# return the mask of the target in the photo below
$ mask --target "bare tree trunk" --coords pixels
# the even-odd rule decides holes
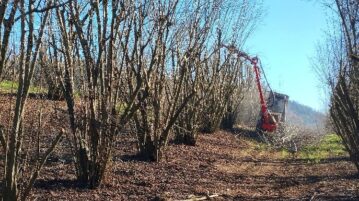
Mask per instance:
[[[345,0],[341,1],[337,0],[333,0],[328,3],[328,7],[335,6],[331,8],[337,12],[340,25],[341,36],[333,35],[328,39],[329,44],[320,50],[325,52],[318,52],[319,64],[316,69],[320,74],[321,78],[326,82],[328,88],[331,92],[331,96],[330,115],[335,132],[340,135],[348,152],[349,152],[351,159],[359,171],[359,89],[359,64],[357,59],[358,51],[358,38],[359,18],[357,14],[359,11],[359,1]]]
[[[7,51],[10,34],[15,22],[19,19],[21,24],[16,27],[20,32],[20,43],[18,60],[17,62],[19,67],[18,86],[14,111],[14,115],[12,119],[12,125],[5,138],[3,129],[1,132],[1,143],[5,150],[5,163],[4,186],[2,196],[2,200],[12,200],[25,199],[29,193],[33,184],[36,179],[43,164],[36,169],[37,173],[32,176],[26,189],[25,194],[21,195],[20,188],[23,184],[18,184],[19,176],[19,169],[23,164],[20,163],[20,156],[22,152],[23,142],[23,132],[22,128],[24,111],[31,83],[33,77],[39,51],[42,43],[42,39],[48,18],[49,12],[52,6],[52,1],[49,1],[44,4],[37,4],[37,6],[43,6],[39,12],[44,14],[38,17],[41,21],[37,34],[34,30],[34,5],[39,2],[32,1],[25,3],[24,0],[14,1],[9,8],[5,5],[1,4],[0,9],[9,9],[10,13],[7,19],[4,19],[4,13],[0,13],[1,22],[7,28],[2,39],[0,63],[0,77],[2,72],[3,68],[6,63],[5,59],[5,55]],[[58,142],[60,138],[55,140],[51,149],[46,153],[45,158],[51,153]],[[17,13],[20,15],[15,19]],[[13,35],[12,37],[17,37]]]
[[[113,147],[115,138],[118,133],[134,115],[139,106],[135,101],[142,86],[142,72],[134,68],[134,61],[128,61],[126,57],[133,57],[137,54],[132,54],[129,39],[133,25],[132,17],[135,10],[139,9],[131,2],[121,1],[103,1],[85,5],[72,1],[67,8],[58,8],[55,14],[57,21],[54,25],[60,27],[61,33],[52,39],[52,45],[50,49],[56,62],[57,75],[60,77],[60,81],[67,105],[72,134],[73,150],[76,157],[75,166],[78,180],[88,187],[95,188],[99,186],[106,171]],[[127,80],[135,81],[131,89],[127,90],[120,85]],[[73,82],[74,76],[75,71],[77,76],[84,77],[84,80],[76,80],[77,84]],[[78,104],[75,100],[74,94],[76,90],[80,92]],[[59,47],[56,41],[59,37],[63,44]],[[75,65],[81,63],[80,67]]]

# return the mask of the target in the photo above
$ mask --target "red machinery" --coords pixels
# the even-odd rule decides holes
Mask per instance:
[[[239,56],[250,62],[253,66],[256,78],[256,82],[259,93],[260,103],[261,105],[260,118],[256,127],[262,131],[271,132],[275,132],[278,127],[280,122],[285,122],[285,117],[286,107],[288,99],[287,95],[271,92],[271,96],[267,99],[273,103],[270,105],[271,111],[269,110],[266,102],[264,98],[263,92],[260,80],[260,69],[258,65],[259,60],[258,57],[251,57],[247,54],[243,52],[239,51],[239,50],[232,46],[228,46],[222,45],[230,51],[235,52]]]
[[[252,58],[249,58],[252,65],[253,65],[256,77],[257,88],[258,88],[260,98],[261,110],[261,120],[260,118],[261,123],[260,128],[264,131],[273,132],[277,129],[278,125],[276,120],[269,111],[266,103],[264,100],[263,93],[260,81],[260,70],[258,66],[258,58],[256,57]]]

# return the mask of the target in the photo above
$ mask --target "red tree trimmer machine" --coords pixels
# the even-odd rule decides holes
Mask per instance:
[[[264,99],[263,90],[261,84],[259,61],[258,57],[251,57],[247,54],[238,50],[238,49],[232,46],[222,46],[235,53],[240,57],[250,62],[253,67],[255,73],[256,81],[257,86],[259,94],[261,108],[260,113],[260,117],[257,123],[257,131],[262,132],[275,132],[281,125],[285,123],[286,119],[286,109],[288,102],[289,97],[287,95],[274,92],[271,89],[266,102]],[[264,70],[263,73],[264,75]]]

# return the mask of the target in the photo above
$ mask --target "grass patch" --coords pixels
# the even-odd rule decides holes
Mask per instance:
[[[307,160],[310,162],[319,162],[324,159],[331,157],[341,156],[345,156],[347,153],[341,139],[338,135],[334,134],[329,134],[324,137],[318,144],[314,145],[308,145],[304,147],[298,152],[297,157],[301,159]]]
[[[280,150],[280,155],[282,159],[289,158],[291,156],[291,152],[290,154],[288,150],[283,148],[283,149]]]
[[[13,81],[3,80],[5,81],[0,82],[0,92],[5,93],[16,93],[18,88],[18,83]],[[29,93],[45,93],[47,92],[45,88],[38,87],[34,86],[30,86],[29,91]]]
[[[1,92],[9,92],[16,91],[18,87],[18,84],[15,82],[5,80],[5,81],[0,82],[0,88]]]
[[[257,151],[267,151],[271,149],[270,145],[269,145],[265,143],[259,143],[257,142],[254,149]]]

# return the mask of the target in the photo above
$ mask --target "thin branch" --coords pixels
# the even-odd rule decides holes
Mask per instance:
[[[50,154],[52,153],[59,142],[62,138],[62,137],[65,132],[66,131],[62,130],[60,132],[52,143],[51,147],[47,150],[42,159],[38,165],[35,170],[32,174],[29,182],[22,196],[21,200],[25,201],[31,190],[35,181],[39,175],[42,168]]]
[[[41,13],[49,11],[49,10],[62,7],[69,3],[73,1],[74,0],[69,0],[65,2],[60,4],[51,5],[44,8],[38,9],[36,8],[26,12],[21,15],[19,15],[16,19],[15,17],[15,22],[19,20],[23,16],[24,16],[34,13]]]
[[[0,142],[4,149],[6,148],[6,142],[5,137],[3,132],[3,128],[4,127],[0,126]]]

